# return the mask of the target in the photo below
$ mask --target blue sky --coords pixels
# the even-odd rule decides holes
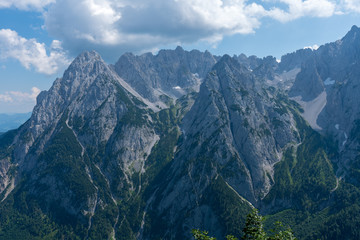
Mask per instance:
[[[155,52],[162,48],[173,49],[179,44],[187,50],[195,49],[207,50],[217,55],[242,53],[262,57],[270,55],[280,58],[284,54],[306,47],[315,47],[342,38],[350,29],[352,25],[360,25],[360,0],[354,0],[76,0],[0,0],[0,113],[28,112],[32,110],[37,95],[40,91],[49,89],[56,77],[61,77],[63,72],[74,57],[85,50],[97,50],[108,63],[114,63],[125,52],[133,52],[137,54],[150,51]]]

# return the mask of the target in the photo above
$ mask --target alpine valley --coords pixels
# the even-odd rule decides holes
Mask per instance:
[[[40,93],[30,119],[18,129],[0,135],[0,239],[191,239],[191,229],[208,230],[210,235],[222,240],[226,234],[241,236],[247,214],[256,206],[265,217],[265,229],[278,220],[289,225],[298,239],[360,239],[360,28],[354,26],[341,40],[321,46],[317,50],[303,49],[283,56],[279,62],[274,57],[258,58],[254,56],[214,56],[210,52],[186,51],[179,47],[174,50],[162,50],[156,55],[149,53],[138,56],[126,52],[114,65],[107,65],[95,51],[83,52],[71,64],[61,78],[56,79],[51,88]]]

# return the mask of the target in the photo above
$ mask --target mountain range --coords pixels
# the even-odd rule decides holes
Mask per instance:
[[[259,58],[255,56],[214,56],[210,52],[186,51],[179,46],[174,50],[161,50],[155,55],[148,53],[138,56],[126,52],[113,66],[105,63],[99,54],[93,51],[82,53],[72,62],[61,78],[56,79],[51,88],[40,93],[30,119],[17,129],[9,131],[0,136],[0,239],[190,239],[192,229],[203,229],[219,239],[228,234],[241,236],[247,214],[255,207],[266,217],[265,228],[279,220],[289,225],[299,239],[360,239],[360,203],[360,89],[360,29],[354,26],[341,40],[321,46],[317,50],[303,49],[283,56],[280,62],[273,57]]]

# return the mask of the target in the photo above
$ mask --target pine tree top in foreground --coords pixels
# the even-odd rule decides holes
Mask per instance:
[[[254,208],[247,216],[246,220],[246,224],[243,230],[244,235],[239,239],[245,240],[296,240],[296,238],[293,234],[291,228],[285,226],[280,222],[276,222],[274,228],[270,230],[271,234],[269,235],[264,231],[263,226],[264,217],[260,215],[258,210]],[[196,240],[216,240],[216,238],[208,236],[208,232],[204,231],[196,230],[196,229],[191,231]],[[226,238],[228,240],[237,240],[238,238],[232,235],[227,235]]]

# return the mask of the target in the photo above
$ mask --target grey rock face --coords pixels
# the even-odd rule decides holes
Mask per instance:
[[[242,65],[247,68],[252,70],[257,68],[257,67],[261,65],[262,61],[262,59],[255,56],[251,56],[247,57],[245,54],[241,54],[237,56],[234,56],[239,62]]]
[[[96,52],[85,52],[76,58],[65,72],[63,77],[56,80],[50,90],[42,92],[37,99],[37,104],[29,121],[20,128],[12,147],[14,148],[11,160],[6,158],[0,161],[0,192],[5,191],[11,184],[12,176],[7,174],[11,165],[18,166],[16,179],[22,180],[25,176],[30,175],[25,187],[29,193],[40,198],[44,209],[49,209],[58,202],[57,206],[83,223],[88,223],[90,230],[92,217],[100,206],[103,209],[116,203],[115,198],[120,198],[121,194],[133,187],[132,178],[133,174],[143,175],[146,159],[159,137],[148,123],[148,109],[146,105],[130,93],[121,85],[118,75],[110,69]],[[112,192],[108,189],[119,189]],[[108,183],[104,186],[99,183]]]
[[[135,56],[129,53],[122,56],[115,65],[115,70],[118,74],[121,77],[135,89],[140,95],[154,103],[163,101],[160,95],[166,95],[173,98],[177,98],[182,96],[190,91],[198,90],[202,80],[215,63],[216,61],[214,57],[208,52],[203,53],[196,50],[190,52],[184,51],[181,47],[177,47],[176,50],[162,50],[155,56],[150,53],[144,54],[140,56]]]
[[[359,79],[359,65],[360,60],[359,56],[360,48],[360,31],[358,27],[353,26],[350,32],[343,38],[333,43],[325,44],[312,54],[315,55],[303,64],[302,71],[298,76],[293,88],[290,92],[293,96],[300,95],[305,99],[311,100],[325,90],[327,94],[327,103],[319,118],[319,125],[330,132],[335,132],[335,125],[341,123],[343,130],[345,126],[351,126],[353,121],[358,117],[359,112],[355,106],[359,98],[355,97],[358,93],[357,87]],[[346,129],[345,133],[349,133],[349,129]],[[353,109],[350,114],[349,109]]]
[[[12,176],[9,173],[10,167],[12,166],[10,162],[10,159],[6,158],[0,160],[0,191],[1,193],[8,188],[11,183]]]
[[[302,67],[300,72],[296,77],[295,83],[294,84],[289,92],[289,96],[292,97],[301,96],[302,100],[307,102],[312,100],[316,98],[320,94],[324,91],[325,87],[322,79],[316,68],[315,61],[316,60],[312,59],[308,61],[307,61]]]
[[[238,56],[234,56],[234,58],[238,60],[241,65],[254,72],[255,75],[260,77],[261,79],[265,79],[274,80],[275,75],[275,71],[278,67],[278,63],[274,57],[270,56],[262,58],[258,58],[255,56],[246,57],[246,55],[242,54]]]
[[[300,68],[304,62],[305,62],[309,59],[311,59],[314,55],[314,51],[310,49],[300,49],[302,50],[298,50],[295,52],[287,54],[281,57],[281,62],[280,62],[278,71],[282,72],[285,71],[289,71],[295,68]]]
[[[341,165],[347,169],[349,165],[349,159],[353,159],[358,154],[353,150],[358,143],[353,143],[349,138],[351,132],[355,125],[355,120],[359,119],[360,115],[359,105],[360,101],[359,97],[360,92],[359,88],[360,70],[360,29],[354,25],[346,36],[335,42],[323,45],[309,56],[303,60],[301,71],[297,76],[294,84],[289,93],[290,96],[301,96],[302,100],[310,104],[313,99],[320,97],[321,93],[326,95],[325,105],[314,121],[315,123],[324,134],[334,137],[338,143],[338,148],[346,158],[339,160]]]
[[[354,26],[348,34],[342,39],[334,43],[328,44],[320,47],[317,53],[318,68],[320,73],[325,81],[326,89],[328,96],[328,103],[319,117],[320,125],[324,126],[324,128],[331,132],[338,130],[334,127],[337,123],[348,134],[354,120],[359,118],[360,111],[358,107],[359,101],[358,94],[360,93],[358,87],[360,76],[359,65],[360,67],[360,29]]]
[[[207,208],[207,202],[202,199],[209,184],[219,177],[223,179],[229,187],[254,204],[267,194],[272,184],[273,165],[281,159],[282,150],[288,142],[298,142],[295,134],[296,130],[293,124],[292,116],[288,111],[281,112],[282,103],[274,101],[275,97],[262,88],[262,84],[250,70],[240,65],[236,59],[224,56],[209,73],[201,87],[199,95],[192,108],[182,121],[183,141],[180,146],[166,178],[166,184],[160,186],[153,205],[154,211],[160,216],[169,220],[166,228],[171,232],[181,225],[184,230],[192,226],[187,223],[196,223],[208,230],[211,226],[204,214],[195,220],[196,214]],[[214,216],[211,221],[217,221],[218,216]]]

